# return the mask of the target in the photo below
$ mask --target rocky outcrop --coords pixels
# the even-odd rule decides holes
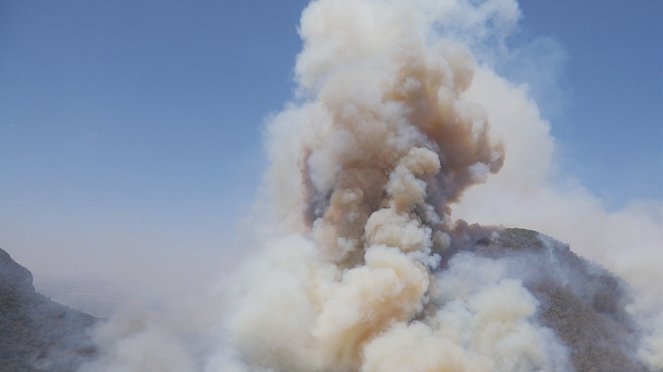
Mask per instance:
[[[87,332],[88,327],[95,323],[96,318],[88,314],[71,309],[55,302],[35,291],[30,271],[13,261],[8,253],[0,249],[0,359],[3,372],[29,372],[38,371],[61,372],[75,371],[82,362],[94,356],[95,350]]]
[[[521,280],[539,302],[538,318],[542,324],[552,329],[567,347],[572,365],[578,371],[646,371],[645,366],[635,358],[638,339],[637,327],[626,310],[629,300],[626,283],[606,270],[574,254],[567,245],[534,231],[519,229],[504,229],[478,240],[474,248],[476,254],[513,263],[508,265],[514,272],[510,275]]]

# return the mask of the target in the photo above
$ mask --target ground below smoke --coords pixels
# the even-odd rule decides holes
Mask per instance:
[[[501,277],[519,280],[536,298],[539,303],[535,317],[543,326],[548,327],[568,350],[571,368],[577,371],[647,371],[643,364],[635,358],[639,333],[626,308],[630,300],[625,282],[598,266],[574,254],[567,245],[533,231],[521,229],[488,229],[470,226],[454,237],[457,249],[441,264],[439,274],[452,269],[458,260],[469,259],[495,261],[507,269]],[[96,351],[85,331],[98,320],[91,316],[56,303],[36,292],[32,284],[32,276],[28,270],[14,262],[6,252],[0,250],[0,358],[3,372],[22,371],[74,371],[85,361],[94,358]],[[278,370],[279,366],[265,366]]]

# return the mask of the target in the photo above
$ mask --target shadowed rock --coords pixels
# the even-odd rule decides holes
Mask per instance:
[[[97,320],[90,315],[71,309],[55,302],[35,291],[30,271],[13,261],[8,253],[0,249],[0,363],[2,372],[29,372],[38,371],[61,372],[75,371],[80,364],[95,355],[95,349],[85,330]]]

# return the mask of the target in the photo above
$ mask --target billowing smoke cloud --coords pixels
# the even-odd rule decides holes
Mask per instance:
[[[599,263],[626,280],[635,292],[635,303],[630,306],[631,313],[639,319],[648,334],[639,353],[658,369],[663,368],[663,288],[660,281],[660,269],[663,265],[663,204],[659,201],[635,201],[620,211],[608,212],[598,199],[572,179],[555,178],[554,141],[549,134],[549,124],[541,118],[536,105],[528,98],[526,86],[514,86],[487,68],[477,70],[475,81],[468,93],[468,98],[481,102],[491,119],[491,130],[503,140],[509,156],[502,170],[488,182],[469,190],[462,201],[453,207],[454,216],[481,223],[525,227],[546,233],[569,243],[578,254]]]
[[[626,279],[635,290],[635,300],[624,315],[619,304],[604,300],[606,312],[622,320],[634,315],[641,323],[614,322],[604,338],[617,340],[628,364],[663,369],[660,286],[655,280],[660,267],[661,221],[623,212],[608,215],[592,197],[582,190],[559,191],[549,180],[554,143],[525,87],[514,86],[477,59],[491,48],[504,48],[503,40],[519,19],[518,4],[509,0],[491,0],[479,3],[461,0],[314,0],[302,14],[300,32],[304,45],[296,64],[297,99],[268,122],[268,151],[272,163],[266,178],[266,201],[255,225],[256,237],[242,269],[223,283],[223,306],[202,305],[188,312],[196,322],[148,319],[128,315],[116,317],[96,331],[101,357],[83,371],[254,371],[267,370],[294,371],[428,371],[567,371],[579,365],[568,339],[555,328],[553,299],[589,294],[582,281],[610,282],[610,291],[620,286],[600,269],[576,263],[570,253],[540,237],[531,239],[539,249],[527,263],[507,252],[499,256],[464,249],[470,242],[499,247],[499,229],[472,226],[459,220],[535,228],[572,243],[573,249],[603,264]],[[647,330],[643,341],[629,341],[639,328]],[[551,251],[570,258],[551,259]],[[582,273],[573,278],[570,267]],[[561,269],[545,271],[552,265]]]

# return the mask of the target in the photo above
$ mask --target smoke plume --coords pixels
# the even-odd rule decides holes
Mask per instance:
[[[178,321],[117,316],[97,332],[102,357],[85,368],[97,371],[255,371],[266,370],[291,371],[569,371],[583,364],[567,338],[557,327],[553,302],[569,296],[600,296],[583,283],[605,283],[610,299],[598,323],[609,328],[602,336],[629,367],[663,369],[662,290],[656,279],[660,267],[661,221],[625,212],[609,214],[584,190],[559,191],[550,180],[554,144],[525,86],[516,86],[496,74],[482,57],[488,50],[505,48],[504,39],[517,23],[519,10],[515,1],[415,0],[316,0],[303,11],[299,31],[304,44],[295,68],[296,98],[267,124],[267,144],[271,165],[266,176],[265,199],[258,209],[253,246],[247,248],[245,264],[223,284],[223,306],[202,305],[187,314],[198,320],[189,328]],[[596,266],[582,264],[558,243],[536,235],[527,245],[540,247],[532,255],[502,251],[505,236],[500,229],[469,225],[459,218],[474,222],[532,227],[572,243],[572,248],[625,278],[629,285],[617,281]],[[633,289],[633,302],[620,294],[630,285]],[[475,250],[477,241],[495,250]]]

